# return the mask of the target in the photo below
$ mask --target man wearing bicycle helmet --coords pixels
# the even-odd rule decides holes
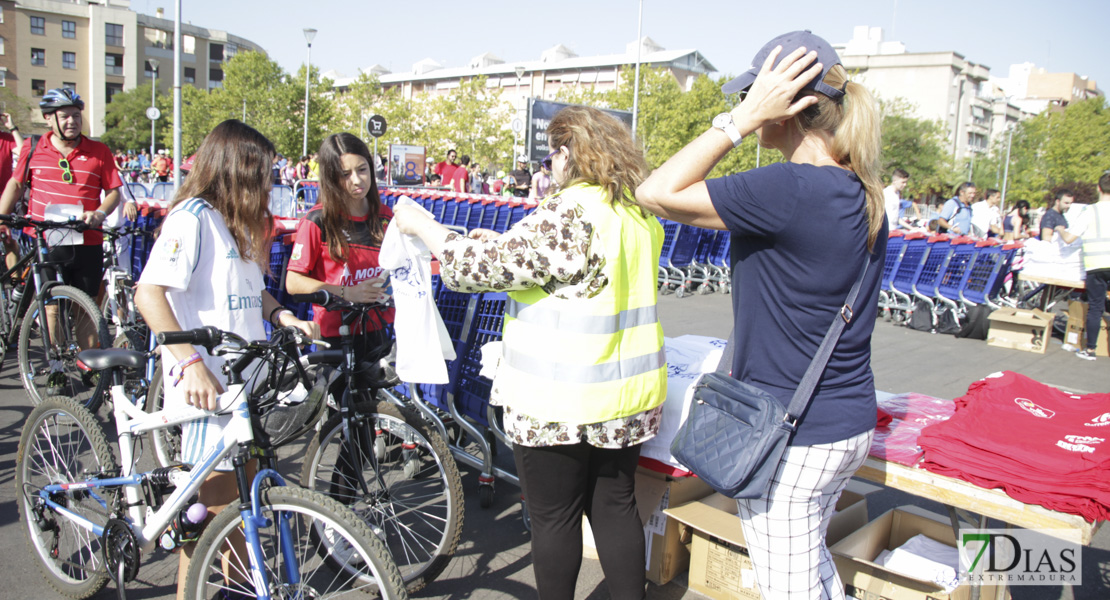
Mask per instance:
[[[97,229],[116,207],[119,201],[122,181],[110,149],[104,144],[82,136],[82,110],[86,104],[73,89],[61,88],[47,91],[38,104],[50,128],[32,151],[21,152],[14,174],[0,196],[0,214],[10,214],[24,189],[25,180],[29,180],[30,194],[28,213],[32,219],[43,220],[47,206],[72,205],[78,218]],[[59,263],[63,280],[96,298],[103,274],[102,234],[98,231],[85,231],[82,245],[53,247],[48,260]]]

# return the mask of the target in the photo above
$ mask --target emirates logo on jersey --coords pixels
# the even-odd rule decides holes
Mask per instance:
[[[1023,409],[1037,417],[1049,419],[1056,415],[1055,411],[1045,408],[1026,398],[1015,398],[1015,403]]]
[[[1110,412],[1103,413],[1103,414],[1092,419],[1083,425],[1090,427],[1095,427],[1110,426]]]

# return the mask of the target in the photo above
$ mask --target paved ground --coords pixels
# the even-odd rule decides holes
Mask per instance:
[[[943,398],[955,398],[964,392],[968,384],[990,373],[1007,369],[1076,391],[1110,391],[1110,358],[1088,363],[1077,359],[1054,342],[1045,355],[992,348],[982,342],[921,333],[878,321],[873,344],[873,365],[879,389],[895,393],[913,391]],[[504,482],[498,486],[494,506],[486,510],[478,507],[476,472],[464,468],[466,496],[466,527],[457,556],[440,579],[429,586],[419,597],[447,600],[470,598],[510,599],[535,597],[529,549],[529,535],[522,525],[518,489]],[[30,410],[25,394],[13,376],[14,351],[0,377],[0,545],[1,599],[48,598],[56,597],[45,585],[27,549],[14,502],[13,463],[21,427]],[[666,295],[660,302],[666,335],[674,336],[688,333],[726,337],[732,323],[729,296],[717,294],[680,300]],[[1025,600],[1092,600],[1110,598],[1110,532],[1100,531],[1083,556],[1085,586],[1076,589],[1014,588],[1013,598]],[[128,599],[172,599],[177,558],[158,552],[142,566],[138,582],[128,588]],[[872,519],[894,506],[914,504],[939,512],[943,507],[926,500],[889,489],[869,496],[869,512]],[[608,598],[597,561],[585,560],[576,596],[580,600],[603,600]],[[684,577],[664,587],[650,586],[649,599],[668,600],[703,597],[685,589]],[[117,597],[111,585],[95,597],[103,600]]]

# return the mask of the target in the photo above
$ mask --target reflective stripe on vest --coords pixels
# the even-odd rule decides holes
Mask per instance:
[[[506,307],[506,315],[527,323],[574,333],[611,334],[626,329],[658,322],[656,305],[624,310],[615,316],[593,315],[574,315],[556,310],[547,309],[542,306],[525,304],[510,298]]]
[[[530,375],[552,379],[575,384],[604,383],[638,376],[664,367],[666,363],[665,349],[653,353],[629,358],[624,358],[617,362],[588,365],[577,365],[552,362],[548,360],[520,354],[507,347],[504,351],[504,357],[514,368]]]
[[[1083,246],[1084,266],[1086,270],[1110,269],[1110,202],[1102,201],[1091,206],[1089,210],[1093,210],[1091,222],[1083,239]]]
[[[576,201],[594,227],[593,247],[604,259],[600,275],[609,283],[591,298],[562,298],[550,295],[539,286],[509,293],[504,328],[503,359],[495,382],[500,401],[542,422],[595,423],[640,413],[661,404],[666,395],[666,364],[662,330],[656,307],[657,267],[662,244],[662,229],[655,217],[641,215],[637,207],[611,206],[604,201],[599,187],[578,185],[560,192],[569,207]]]

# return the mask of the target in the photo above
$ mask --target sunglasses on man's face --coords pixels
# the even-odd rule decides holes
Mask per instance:
[[[70,165],[67,159],[61,158],[58,163],[59,166],[62,170],[62,179],[65,183],[70,184],[74,183],[74,178],[70,168]]]

